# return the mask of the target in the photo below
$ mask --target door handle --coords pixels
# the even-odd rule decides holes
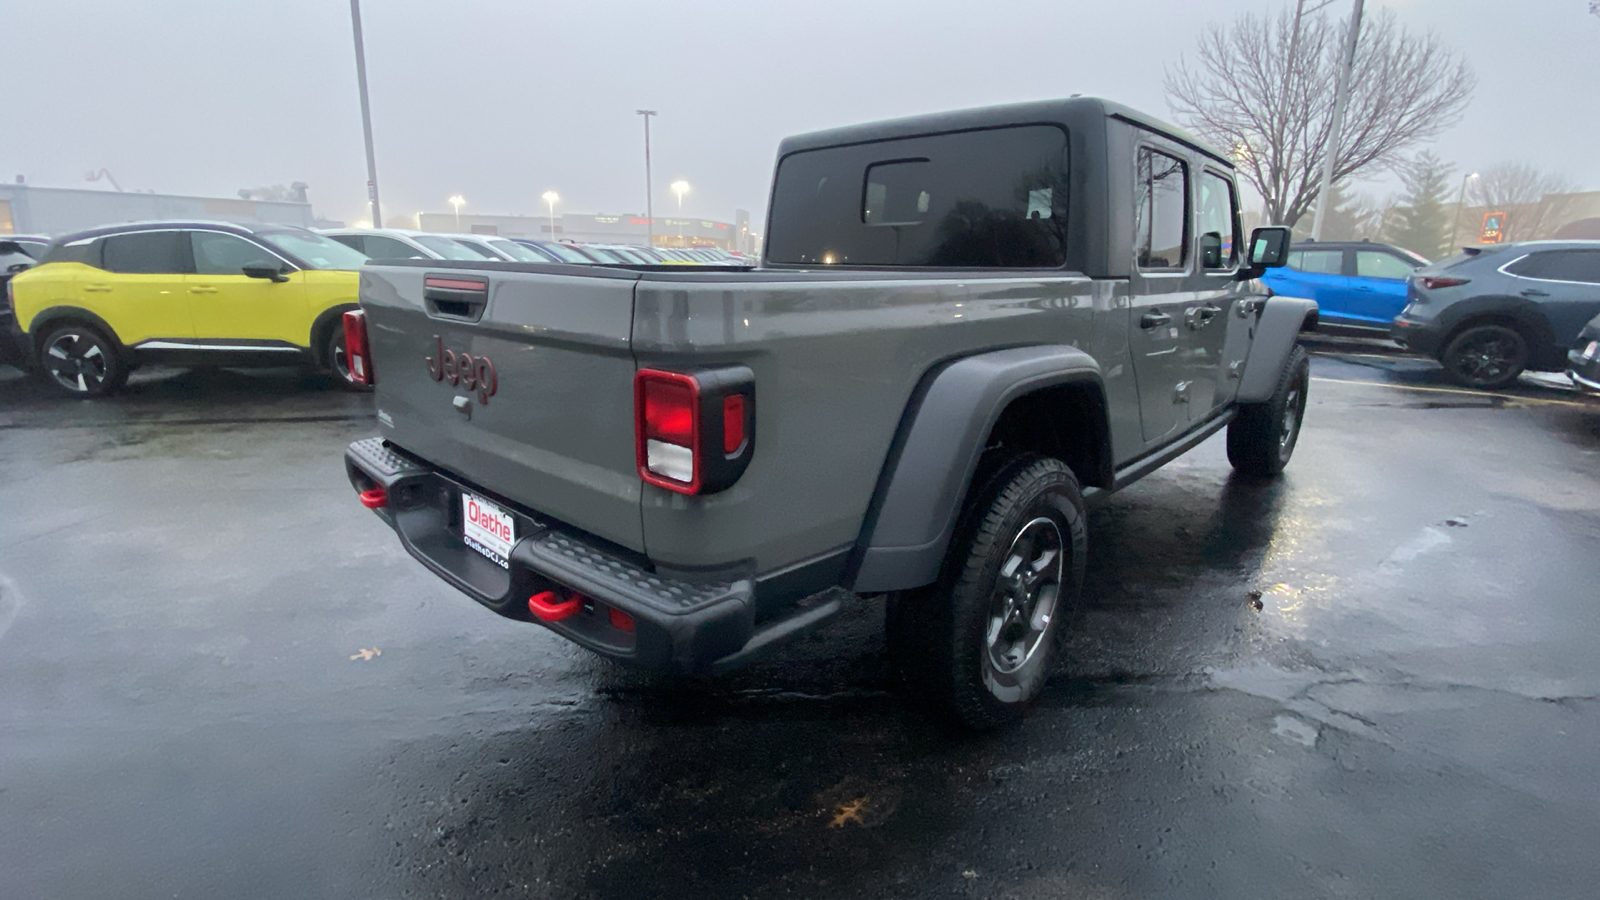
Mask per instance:
[[[1146,313],[1140,318],[1139,323],[1140,327],[1144,329],[1149,329],[1166,325],[1171,322],[1171,317],[1157,310],[1153,310]]]
[[[215,293],[219,290],[214,286],[198,285],[196,286],[191,286],[188,290],[192,293]]]
[[[102,284],[87,284],[83,289],[87,292],[110,292],[112,289],[110,285]]]
[[[1199,307],[1199,314],[1202,320],[1208,321],[1218,314],[1222,312],[1222,308],[1212,304],[1208,303]]]
[[[1550,293],[1537,289],[1525,289],[1520,292],[1521,295],[1525,297],[1549,297]]]

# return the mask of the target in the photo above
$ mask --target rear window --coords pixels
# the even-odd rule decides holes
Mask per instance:
[[[784,264],[870,266],[1052,268],[1065,264],[1068,155],[1066,133],[1057,126],[1031,125],[927,136],[800,152],[784,157],[777,171],[767,255],[770,261]]]
[[[1328,250],[1293,250],[1289,253],[1286,266],[1294,270],[1314,274],[1339,275],[1342,271],[1343,251],[1336,249]]]
[[[1533,253],[1508,265],[1505,271],[1526,278],[1587,283],[1600,283],[1600,251],[1590,250],[1558,250]]]

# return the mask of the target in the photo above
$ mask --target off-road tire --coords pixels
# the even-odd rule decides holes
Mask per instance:
[[[82,398],[104,396],[121,388],[128,378],[128,367],[116,343],[95,327],[86,324],[72,323],[52,329],[38,345],[35,361],[35,374],[62,394]]]
[[[1439,356],[1439,360],[1451,380],[1465,387],[1487,390],[1497,390],[1515,383],[1529,361],[1530,351],[1527,339],[1516,329],[1503,324],[1486,323],[1467,327],[1453,336]]]
[[[890,598],[887,619],[890,654],[914,691],[932,704],[939,716],[965,729],[988,730],[1017,721],[1040,696],[1055,664],[1061,639],[1078,606],[1088,545],[1082,491],[1072,470],[1060,460],[1027,454],[1005,461],[984,483],[973,487],[936,584]],[[1015,592],[1004,571],[1018,553],[1018,542],[1033,533],[1046,545],[1052,528],[1060,543],[1060,564],[1046,623],[1038,630],[1004,618],[1026,634],[1012,649],[1024,643],[1031,647],[1014,669],[1007,671],[995,662],[995,640],[1007,647],[1005,626],[994,628]],[[1049,587],[1050,573],[1045,574],[1039,600],[1028,615],[1035,625]]]
[[[1251,476],[1272,477],[1281,474],[1291,458],[1302,429],[1309,384],[1309,360],[1304,348],[1297,345],[1291,352],[1272,396],[1265,402],[1240,405],[1236,417],[1227,429],[1227,456],[1236,470]]]

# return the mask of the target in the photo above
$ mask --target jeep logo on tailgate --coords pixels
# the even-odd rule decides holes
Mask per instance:
[[[486,405],[497,390],[497,375],[491,359],[486,356],[474,356],[469,353],[444,349],[441,335],[434,335],[435,355],[426,357],[427,370],[430,377],[436,381],[448,380],[450,384],[459,386],[469,391],[476,389],[480,403]]]

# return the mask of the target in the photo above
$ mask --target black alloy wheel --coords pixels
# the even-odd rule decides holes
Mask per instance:
[[[1452,339],[1442,354],[1440,360],[1450,378],[1462,386],[1490,390],[1502,388],[1514,383],[1527,365],[1529,354],[1527,340],[1516,330],[1505,325],[1487,324],[1467,328]]]
[[[53,386],[71,396],[84,397],[103,396],[121,387],[127,377],[127,368],[114,343],[90,326],[73,324],[57,329],[48,334],[39,346],[38,360],[40,373]]]

